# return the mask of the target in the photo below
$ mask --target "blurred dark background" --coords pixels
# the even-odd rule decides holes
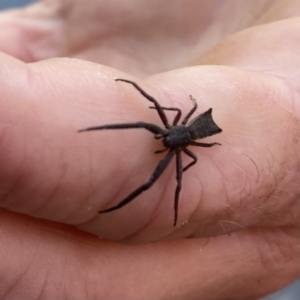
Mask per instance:
[[[276,293],[266,297],[265,298],[260,300],[300,300],[300,278],[299,280],[292,284],[286,288]],[[14,7],[18,7],[26,5],[30,3],[37,2],[36,0],[0,0],[0,10],[2,9],[6,9]]]
[[[8,8],[15,7],[23,6],[29,3],[35,2],[37,1],[31,0],[32,1],[28,0],[0,0],[0,9],[4,9]]]

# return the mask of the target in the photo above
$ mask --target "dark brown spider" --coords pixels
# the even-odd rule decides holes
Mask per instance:
[[[174,226],[177,224],[179,195],[181,190],[182,176],[183,172],[188,169],[197,162],[197,156],[186,147],[190,146],[211,147],[215,145],[222,145],[218,143],[203,143],[195,142],[195,140],[207,137],[223,132],[212,119],[212,107],[195,118],[186,126],[189,119],[197,108],[196,100],[190,96],[193,103],[193,107],[183,120],[181,125],[177,125],[181,116],[181,110],[177,108],[172,108],[162,107],[153,97],[149,95],[134,82],[123,79],[116,79],[116,81],[122,81],[131,84],[146,98],[154,104],[152,108],[156,109],[165,127],[165,130],[154,124],[142,122],[132,123],[111,124],[94,127],[90,127],[85,129],[79,130],[79,132],[96,130],[119,129],[144,128],[154,133],[156,139],[161,139],[165,148],[154,153],[160,153],[169,150],[168,154],[160,161],[148,181],[135,190],[124,199],[116,205],[110,208],[98,212],[101,213],[107,213],[118,209],[126,205],[143,192],[151,187],[161,175],[168,165],[174,155],[176,155],[177,185],[175,193],[174,208],[175,213]],[[178,111],[171,126],[166,116],[164,110]],[[183,168],[182,165],[181,150],[194,160]]]

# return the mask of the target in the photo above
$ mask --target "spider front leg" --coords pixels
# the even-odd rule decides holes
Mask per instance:
[[[149,180],[134,191],[130,194],[124,199],[116,205],[110,208],[100,211],[98,212],[101,213],[105,213],[113,211],[118,209],[126,205],[143,192],[150,188],[156,181],[160,176],[166,168],[171,160],[175,153],[175,151],[171,150],[158,164],[151,176]]]
[[[142,122],[138,122],[136,123],[126,123],[114,124],[110,124],[99,126],[91,127],[79,130],[78,132],[92,131],[99,130],[122,129],[126,129],[143,128],[147,130],[148,130],[156,135],[162,135],[166,132],[163,129],[158,126],[154,124]]]
[[[211,147],[217,145],[222,145],[219,143],[215,143],[217,142],[213,143],[200,143],[192,141],[191,140],[190,145],[204,147]]]
[[[177,113],[173,121],[172,126],[176,126],[177,125],[179,120],[180,120],[182,112],[181,111],[181,110],[177,108],[174,108],[160,107],[164,110],[177,111]],[[156,107],[151,106],[148,108],[155,109],[156,109]]]
[[[148,94],[138,85],[134,82],[129,80],[123,79],[115,79],[115,81],[120,81],[128,83],[132,85],[147,99],[154,104],[161,119],[166,128],[170,128],[170,124],[169,124],[166,116],[162,108],[155,98],[154,98]]]
[[[182,125],[186,125],[186,123],[187,123],[189,119],[193,114],[196,110],[198,106],[195,98],[192,97],[192,95],[190,95],[190,98],[193,103],[193,107],[190,111],[186,116],[182,122]]]

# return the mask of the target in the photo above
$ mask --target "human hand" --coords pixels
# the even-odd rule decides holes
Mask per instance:
[[[1,252],[3,279],[0,290],[3,299],[15,299],[25,295],[31,298],[39,294],[42,299],[74,298],[121,299],[236,299],[258,297],[288,283],[299,274],[299,230],[297,226],[299,217],[299,89],[298,18],[261,26],[235,35],[205,55],[193,58],[194,62],[226,66],[200,66],[159,74],[142,81],[116,70],[88,62],[66,59],[52,59],[27,65],[6,55],[1,55],[1,145],[1,240],[5,242]],[[184,175],[179,212],[179,223],[189,222],[178,228],[173,228],[173,202],[175,182],[174,167],[170,167],[153,187],[121,210],[101,216],[98,211],[116,203],[148,178],[161,156],[152,154],[161,145],[148,133],[141,130],[127,131],[108,131],[78,134],[77,130],[88,126],[119,122],[148,121],[161,125],[156,112],[148,109],[149,103],[131,87],[113,80],[120,77],[134,80],[164,105],[180,107],[186,113],[190,108],[189,93],[199,101],[198,114],[213,106],[215,122],[223,129],[223,134],[209,138],[222,144],[221,148],[193,149],[200,161]],[[153,57],[144,66],[137,57],[133,62],[121,55],[125,48],[110,54],[112,47],[107,51],[111,56],[111,60],[102,53],[101,36],[93,39],[100,42],[97,48],[83,42],[76,26],[69,22],[75,40],[84,45],[74,56],[75,47],[65,50],[65,54],[112,65],[119,57],[118,68],[141,77],[167,69],[179,52],[169,52],[169,62],[162,56],[163,63],[153,64]],[[60,53],[57,45],[49,46],[50,34],[42,36],[44,44],[37,48],[29,38],[42,28],[43,16],[25,36],[25,48],[18,54],[13,46],[21,41],[10,32],[11,43],[6,43],[6,52],[26,61],[40,59],[47,51]],[[75,24],[87,24],[92,18],[78,22],[79,13],[69,18],[68,12],[77,13],[80,3],[74,2],[74,6],[64,10],[66,19],[77,20]],[[96,236],[138,244],[134,246],[99,240]],[[41,15],[42,4],[38,4],[27,14]],[[130,44],[125,33],[133,31],[131,27],[123,31],[124,47]],[[132,24],[142,32],[139,21],[131,16]],[[20,20],[20,27],[14,33],[24,30],[27,23]],[[169,32],[160,47],[167,49]],[[6,12],[7,23],[15,17]],[[165,20],[171,20],[176,13],[172,12]],[[135,12],[146,7],[146,0]],[[141,43],[138,52],[147,47]],[[127,27],[119,24],[120,31]],[[117,14],[122,9],[111,10]],[[30,55],[24,49],[32,49]]]

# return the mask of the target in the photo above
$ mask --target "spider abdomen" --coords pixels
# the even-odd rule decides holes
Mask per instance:
[[[189,131],[186,126],[182,125],[178,125],[170,128],[169,131],[168,136],[167,134],[163,140],[164,147],[171,148],[181,149],[186,147],[190,144],[191,140],[191,135]]]

